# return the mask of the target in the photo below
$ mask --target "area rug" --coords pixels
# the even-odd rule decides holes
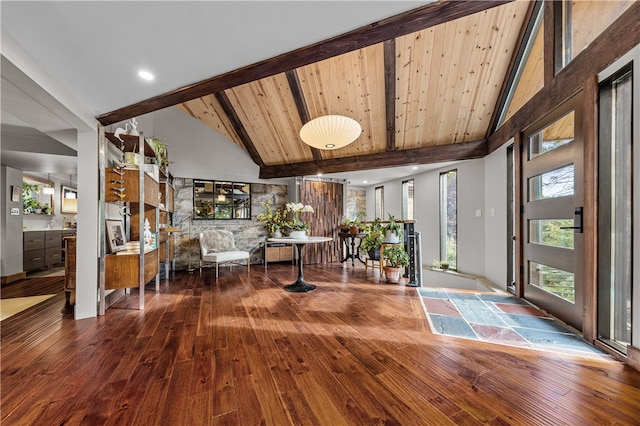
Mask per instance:
[[[50,298],[55,296],[55,294],[50,295],[45,295],[24,297],[20,297],[0,300],[0,321],[1,321],[11,316],[23,311],[32,306],[34,306]]]
[[[577,355],[608,356],[606,353],[590,344],[565,325],[541,310],[511,295],[491,292],[474,292],[462,290],[433,288],[418,288],[432,333],[499,344]]]

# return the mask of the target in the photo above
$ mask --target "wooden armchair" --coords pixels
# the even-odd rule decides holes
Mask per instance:
[[[247,268],[247,272],[250,273],[250,253],[246,251],[240,251],[236,248],[233,235],[230,231],[224,230],[207,230],[199,234],[200,254],[200,260],[199,265],[201,274],[202,268],[204,262],[213,262],[216,266],[216,280],[218,277],[218,268],[220,263],[231,263],[246,259]]]

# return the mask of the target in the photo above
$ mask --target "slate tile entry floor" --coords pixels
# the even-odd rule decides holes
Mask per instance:
[[[499,293],[473,292],[462,290],[431,288],[418,288],[432,332],[439,334],[493,343],[577,355],[604,356],[609,358],[609,355],[590,344],[559,321],[540,310],[513,296]]]

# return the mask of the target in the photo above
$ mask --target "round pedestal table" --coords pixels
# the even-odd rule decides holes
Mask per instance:
[[[291,292],[306,292],[314,290],[316,286],[305,281],[303,274],[303,248],[308,244],[316,244],[331,241],[332,237],[312,236],[305,238],[289,238],[285,237],[281,238],[269,238],[268,242],[291,244],[297,248],[298,256],[298,279],[293,283],[284,287],[285,290]]]

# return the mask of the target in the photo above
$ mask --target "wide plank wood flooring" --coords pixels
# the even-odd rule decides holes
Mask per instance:
[[[474,424],[513,425],[640,425],[640,374],[614,360],[582,358],[440,336],[431,334],[415,288],[379,282],[378,273],[340,264],[305,267],[305,278],[318,286],[313,293],[286,293],[281,287],[296,280],[296,267],[272,264],[267,270],[255,265],[249,278],[243,268],[222,269],[217,283],[211,269],[202,275],[179,272],[173,280],[162,281],[159,294],[150,285],[145,295],[146,310],[137,311],[137,291],[117,302],[103,317],[75,321],[60,314],[64,303],[63,293],[40,305],[1,322],[1,425],[435,425]]]

